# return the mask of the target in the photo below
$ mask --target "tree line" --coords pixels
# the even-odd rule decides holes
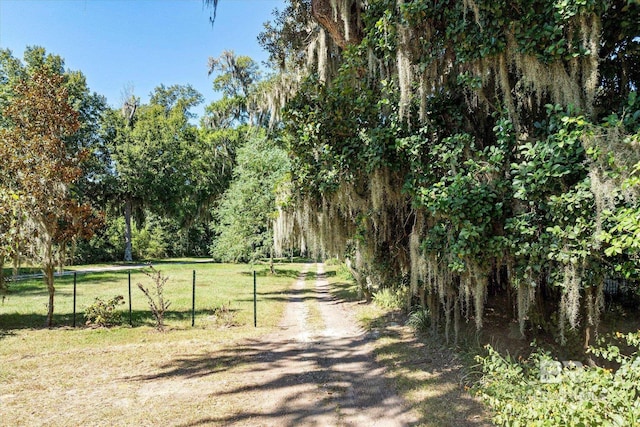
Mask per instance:
[[[275,210],[274,184],[288,171],[288,158],[267,137],[260,119],[252,115],[249,98],[262,79],[257,64],[250,58],[226,52],[210,61],[210,73],[215,75],[212,88],[223,96],[206,107],[206,112],[197,125],[192,109],[203,102],[203,96],[189,85],[158,85],[150,95],[149,102],[144,104],[130,91],[124,95],[120,108],[110,108],[103,96],[90,91],[83,73],[66,69],[63,58],[40,47],[28,47],[21,61],[8,50],[0,50],[0,252],[0,291],[7,291],[4,266],[11,264],[15,275],[23,264],[40,266],[49,295],[47,324],[51,325],[54,309],[54,271],[70,263],[141,260],[174,256],[213,256],[223,261],[247,261],[272,254],[270,212]]]

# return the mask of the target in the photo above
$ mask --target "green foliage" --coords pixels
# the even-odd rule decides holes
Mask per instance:
[[[596,2],[590,0],[552,2],[546,1],[520,1],[513,5],[505,1],[475,0],[472,5],[460,3],[440,2],[441,3],[410,2],[404,3],[400,9],[399,19],[413,26],[421,26],[432,20],[439,23],[439,34],[421,41],[421,47],[429,61],[437,61],[443,47],[451,48],[460,63],[504,53],[509,42],[508,35],[512,36],[520,53],[534,55],[544,62],[582,57],[589,54],[579,43],[578,35],[568,30],[569,25],[577,15],[588,14],[596,9]],[[533,21],[539,25],[530,25]]]
[[[454,271],[461,272],[466,269],[465,259],[483,260],[493,256],[498,256],[504,252],[504,238],[493,235],[495,225],[503,216],[503,209],[506,193],[504,188],[505,184],[500,173],[505,157],[505,150],[501,147],[492,147],[482,150],[476,148],[471,135],[467,134],[460,134],[443,139],[441,144],[431,144],[423,155],[422,164],[423,173],[413,189],[417,193],[414,197],[415,203],[426,208],[436,220],[424,243],[425,252],[449,252],[451,261],[450,268]]]
[[[404,309],[406,307],[408,291],[406,288],[400,288],[396,289],[392,288],[383,288],[373,294],[373,302],[377,305],[385,309],[400,310]]]
[[[217,235],[211,249],[211,253],[215,258],[223,261],[242,262],[253,261],[272,255],[273,241],[273,228],[271,224],[276,210],[275,199],[276,186],[289,171],[289,162],[285,152],[263,136],[259,134],[250,138],[238,151],[237,162],[232,183],[223,196],[215,212],[215,222],[211,225]]]
[[[608,216],[609,221],[613,224],[611,228],[600,236],[604,242],[608,243],[610,246],[605,249],[605,255],[610,256],[620,255],[626,252],[637,254],[640,250],[640,221],[640,212],[637,208],[631,207],[621,207],[614,212],[610,212]]]
[[[344,263],[345,262],[341,262],[336,270],[336,275],[341,281],[350,282],[354,282],[354,278],[351,271],[349,269]]]
[[[475,390],[494,412],[493,420],[497,425],[510,426],[524,425],[535,426],[573,425],[578,426],[625,426],[636,425],[640,420],[640,333],[625,335],[617,334],[628,345],[634,347],[630,355],[622,355],[618,346],[611,345],[601,348],[592,348],[591,352],[605,360],[618,362],[619,366],[615,369],[592,367],[559,370],[558,364],[548,354],[538,349],[528,359],[516,361],[508,356],[504,357],[487,345],[488,355],[477,358],[485,374]],[[551,367],[557,367],[558,371],[549,376]]]
[[[129,119],[122,117],[121,111],[111,111],[106,118],[105,130],[107,131],[109,153],[114,165],[114,175],[110,178],[115,180],[113,192],[125,200],[131,200],[136,208],[139,216],[142,209],[146,208],[156,212],[165,212],[178,213],[178,203],[187,196],[191,186],[192,173],[190,160],[196,152],[196,135],[194,127],[188,124],[186,112],[181,105],[177,105],[167,112],[165,105],[159,104],[151,104],[138,107],[130,126],[125,122]],[[158,88],[163,96],[164,91]],[[161,95],[156,94],[154,100]]]
[[[260,74],[257,63],[247,56],[237,55],[232,51],[225,51],[217,58],[209,58],[209,74],[216,74],[213,83],[213,89],[222,94],[222,98],[212,103],[207,107],[205,116],[202,121],[204,126],[210,128],[229,128],[248,123],[250,119],[250,111],[251,107],[249,97],[251,91],[260,78]]]
[[[417,308],[410,313],[408,318],[405,324],[410,327],[418,333],[424,333],[430,330],[432,325],[431,320],[431,314],[427,308]]]
[[[378,113],[378,100],[381,95],[376,88],[359,78],[359,67],[364,66],[366,58],[361,51],[347,51],[344,56],[351,63],[342,68],[331,86],[323,86],[314,75],[306,80],[294,99],[288,105],[283,115],[288,137],[283,138],[284,146],[293,156],[292,169],[296,172],[293,177],[300,190],[311,194],[334,192],[341,181],[350,181],[356,179],[360,172],[372,171],[395,160],[395,148],[394,139],[399,131],[400,124]]]
[[[309,67],[299,71],[306,76],[285,108],[281,141],[292,159],[292,194],[287,209],[320,211],[297,224],[327,253],[347,256],[362,289],[403,288],[395,278],[411,273],[411,294],[425,294],[442,307],[430,311],[434,321],[443,317],[447,325],[474,316],[478,328],[482,325],[483,303],[490,298],[487,289],[513,299],[504,303],[505,313],[517,306],[522,332],[559,329],[561,341],[566,320],[573,329],[597,326],[604,277],[637,277],[640,242],[638,204],[640,119],[636,91],[640,81],[637,26],[640,9],[633,1],[597,2],[590,0],[432,2],[379,0],[359,3],[356,37],[339,52],[325,49],[330,58],[324,70],[316,44],[310,47]],[[307,24],[308,15],[293,2],[287,11],[290,22],[282,18],[264,34],[272,58],[284,58],[287,66],[308,55],[289,38]]]
[[[125,303],[123,295],[118,295],[106,301],[105,301],[98,297],[94,299],[94,303],[85,308],[84,316],[86,325],[102,327],[107,327],[119,325],[122,322],[121,313],[117,311],[117,306]]]
[[[302,65],[304,60],[302,55],[291,57],[288,52],[298,52],[306,49],[306,42],[313,33],[311,25],[312,20],[311,13],[311,4],[310,0],[291,0],[285,4],[283,10],[274,9],[273,14],[273,21],[264,22],[264,29],[258,36],[258,40],[263,49],[269,53],[269,65],[274,69],[285,69],[288,62],[293,62],[297,65]]]
[[[168,242],[170,238],[165,229],[159,224],[147,221],[144,228],[139,229],[132,237],[132,246],[135,248],[134,253],[134,259],[160,259],[168,256]]]
[[[211,235],[203,224],[195,224],[185,230],[176,219],[163,217],[147,211],[145,215],[145,222],[139,226],[132,224],[133,260],[148,260],[169,257],[198,256],[208,256],[208,247]],[[78,242],[73,254],[73,262],[80,264],[121,261],[124,255],[123,244],[125,237],[125,222],[123,217],[114,215],[107,215],[105,223],[105,227],[99,230],[90,240]]]
[[[190,86],[175,85],[168,87],[161,85],[153,91],[149,105],[139,105],[136,99],[132,98],[122,111],[112,110],[105,113],[102,126],[105,162],[109,165],[100,179],[109,199],[108,207],[134,219],[140,231],[145,234],[145,218],[150,212],[165,221],[178,223],[178,234],[188,234],[190,229],[201,226],[208,218],[209,210],[219,195],[227,188],[235,158],[235,152],[244,131],[234,129],[218,130],[198,128],[190,123],[192,115],[188,110],[202,101],[202,96]],[[139,257],[160,256],[171,253],[170,247],[155,244],[150,253],[144,248],[134,249]],[[123,242],[132,240],[131,231],[126,229],[126,238]],[[148,236],[143,236],[143,243],[150,241]],[[155,230],[149,234],[159,235],[161,231]]]

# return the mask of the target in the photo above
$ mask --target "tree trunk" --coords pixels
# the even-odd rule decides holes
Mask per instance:
[[[63,274],[64,272],[65,260],[66,246],[66,242],[63,242],[59,244],[58,251],[58,270],[59,274]]]
[[[124,261],[132,261],[132,250],[131,225],[132,205],[131,200],[127,200],[125,204],[125,246]]]
[[[47,327],[53,326],[54,302],[55,291],[54,282],[54,275],[55,265],[52,263],[48,263],[43,266],[44,280],[48,290],[49,297],[47,319]]]
[[[20,251],[21,249],[17,243],[12,258],[13,275],[16,276],[19,274],[20,262]]]
[[[270,253],[270,261],[269,266],[271,275],[275,275],[274,260],[274,251],[273,246],[271,246]]]
[[[4,269],[4,260],[5,260],[4,256],[0,256],[0,292],[4,291],[5,289],[5,285],[4,272],[3,267]]]
[[[54,273],[56,264],[53,252],[53,245],[50,235],[45,237],[45,241],[43,242],[44,248],[44,255],[42,261],[42,269],[44,277],[43,278],[48,291],[49,299],[46,326],[50,328],[53,324],[54,302],[55,289],[54,286]]]

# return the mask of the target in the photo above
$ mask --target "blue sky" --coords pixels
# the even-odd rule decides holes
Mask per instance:
[[[224,50],[233,50],[240,55],[247,55],[259,62],[266,60],[266,54],[259,46],[256,38],[265,21],[272,19],[272,11],[283,6],[283,0],[219,0],[216,20],[213,27],[209,21],[212,10],[204,7],[202,0],[0,0],[0,47],[12,49],[14,56],[21,58],[26,46],[33,45],[43,46],[48,52],[63,56],[68,69],[83,71],[91,90],[105,96],[110,105],[119,106],[124,88],[132,86],[135,94],[146,102],[151,91],[160,84],[190,84],[203,94],[208,103],[218,97],[212,90],[212,78],[207,76],[207,61],[210,56],[217,57]],[[195,113],[201,114],[202,108]]]

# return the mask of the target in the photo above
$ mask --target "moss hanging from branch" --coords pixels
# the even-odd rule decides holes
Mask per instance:
[[[598,2],[499,2],[487,0],[436,2],[326,0],[324,17],[333,22],[325,27],[325,42],[317,31],[309,39],[306,72],[314,74],[297,88],[301,93],[290,104],[285,128],[293,141],[291,155],[300,161],[292,192],[297,196],[284,215],[282,233],[298,233],[317,254],[337,254],[347,259],[361,287],[368,293],[381,287],[409,285],[411,297],[430,307],[433,325],[443,325],[447,337],[456,339],[465,320],[481,329],[489,285],[496,294],[507,291],[503,311],[517,318],[523,335],[542,318],[554,314],[568,329],[598,324],[600,277],[611,271],[603,260],[614,252],[626,261],[637,260],[636,245],[625,246],[621,229],[613,224],[637,205],[636,167],[638,117],[630,110],[600,124],[603,93],[614,91],[618,81],[602,65],[600,48],[611,45],[612,16],[622,17],[615,7],[605,14]],[[637,60],[622,45],[616,45],[625,62]],[[616,89],[625,97],[630,85]],[[621,31],[627,43],[638,44]],[[607,62],[619,60],[608,53]]]

